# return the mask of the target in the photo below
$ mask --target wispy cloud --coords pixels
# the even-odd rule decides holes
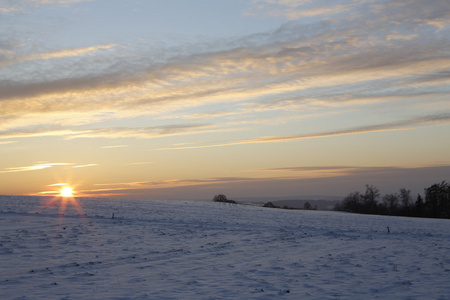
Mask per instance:
[[[52,136],[62,136],[60,137],[77,135],[92,132],[89,130],[77,130],[63,129],[63,130],[47,128],[38,128],[28,129],[16,128],[18,129],[13,129],[0,132],[0,139],[19,138],[37,137]]]
[[[409,1],[340,1],[334,5],[329,1],[260,0],[254,2],[255,8],[252,13],[277,14],[292,20],[308,18],[308,22],[289,22],[274,31],[236,38],[212,47],[198,46],[175,51],[135,49],[131,46],[111,44],[46,52],[30,51],[15,59],[21,64],[7,66],[0,80],[0,119],[5,120],[0,126],[0,138],[9,138],[45,136],[59,136],[67,138],[114,138],[127,137],[148,138],[240,130],[235,124],[269,119],[265,113],[276,110],[290,113],[291,121],[309,113],[319,118],[330,114],[330,107],[337,109],[350,107],[356,111],[365,104],[384,103],[383,109],[397,109],[402,120],[409,117],[398,103],[409,103],[413,97],[425,104],[434,99],[446,97],[450,91],[448,72],[450,61],[448,51],[450,23],[446,22],[450,9],[446,0],[427,2],[417,0]],[[407,129],[415,124],[397,122],[393,119],[390,123],[339,130],[326,130],[319,133],[252,138],[257,133],[250,133],[249,138],[222,144],[262,143],[379,131]],[[168,119],[208,120],[208,124],[185,124],[125,127],[97,127],[93,125],[101,120],[130,119],[143,115],[151,115],[153,123]],[[78,1],[20,1],[24,5],[70,3]],[[43,72],[37,63],[50,63],[50,68]],[[80,124],[92,125],[90,129],[76,128]],[[15,47],[8,44],[8,53],[14,53]],[[14,60],[3,59],[3,64],[11,64]],[[66,60],[75,57],[76,61]]]
[[[2,7],[0,7],[0,13],[17,13],[30,8],[34,8],[43,5],[58,4],[62,5],[89,1],[95,1],[93,0],[16,0],[12,1],[3,1],[6,3],[2,3]]]
[[[346,170],[358,168],[362,168],[361,167],[349,166],[310,166],[306,167],[302,166],[303,167],[285,167],[279,168],[261,169],[264,171],[277,171],[275,172],[282,171],[302,172],[317,171],[329,171],[342,170]]]
[[[257,177],[254,178],[250,177],[216,177],[212,178],[190,179],[181,179],[159,180],[146,181],[128,182],[109,183],[101,184],[95,184],[95,186],[100,186],[104,187],[97,190],[105,191],[115,189],[113,190],[139,189],[144,188],[148,189],[155,188],[162,188],[175,187],[188,186],[205,185],[226,183],[235,182],[243,182],[265,180],[265,178]]]
[[[319,138],[346,135],[368,133],[388,131],[399,130],[407,130],[411,128],[422,124],[433,123],[446,123],[450,122],[450,113],[436,115],[410,119],[409,120],[397,121],[390,123],[373,125],[367,126],[357,127],[349,129],[325,132],[314,134],[287,135],[285,136],[276,136],[259,138],[245,141],[242,143],[259,143],[274,142],[296,140],[315,138]]]
[[[288,189],[288,195],[292,196],[292,191],[297,194],[301,186],[304,193],[317,193],[317,188],[321,187],[320,193],[329,194],[330,188],[348,181],[353,182],[352,187],[363,188],[366,183],[378,184],[382,178],[390,178],[394,185],[385,183],[379,188],[389,188],[393,192],[403,186],[396,184],[404,184],[408,182],[421,182],[424,176],[429,176],[430,184],[435,180],[440,180],[441,176],[447,174],[450,167],[447,163],[438,165],[410,166],[323,166],[278,168],[258,170],[266,173],[256,177],[216,177],[206,178],[124,182],[96,184],[93,189],[84,191],[85,193],[107,195],[129,195],[140,193],[147,196],[162,190],[179,189],[186,192],[189,187],[195,187],[196,194],[201,190],[206,191],[206,196],[211,197],[211,191],[241,188],[246,189],[254,185],[258,187],[256,192],[252,189],[250,196],[263,196],[264,192],[278,186]],[[344,195],[353,191],[348,189],[348,184],[337,189]],[[423,185],[419,187],[406,185],[405,188],[413,188],[415,192],[422,192]],[[331,194],[336,195],[336,191]],[[151,189],[152,193],[148,194]]]
[[[57,183],[48,185],[49,186],[65,186],[69,184],[66,183]]]
[[[305,0],[255,0],[254,4],[248,12],[249,15],[264,14],[276,16],[282,16],[290,20],[297,20],[303,18],[319,17],[326,20],[333,20],[341,18],[351,19],[350,20],[362,18],[370,20],[377,15],[381,15],[384,17],[383,21],[387,21],[392,18],[401,19],[409,17],[417,17],[411,22],[420,22],[426,20],[436,20],[436,24],[449,19],[442,18],[448,14],[447,4],[445,0],[438,0],[424,4],[421,0],[414,0],[406,2],[399,0],[377,1],[355,0],[332,1],[324,0],[317,0],[313,1]]]
[[[297,140],[321,138],[332,137],[344,135],[362,134],[369,133],[402,130],[409,130],[424,124],[443,124],[450,123],[450,113],[443,113],[440,114],[415,118],[388,123],[365,126],[355,127],[347,129],[315,133],[307,134],[289,135],[269,136],[250,139],[231,141],[216,144],[183,146],[168,148],[162,148],[157,150],[180,150],[185,149],[206,148],[239,145],[265,143],[284,142]]]
[[[0,171],[0,173],[10,173],[19,172],[36,171],[50,168],[60,166],[69,166],[73,168],[83,168],[96,166],[99,164],[91,164],[77,165],[74,163],[50,163],[44,162],[46,163],[37,163],[33,165],[20,167],[16,167],[4,168],[6,169]]]
[[[266,14],[274,16],[282,16],[290,20],[297,20],[304,17],[319,17],[317,16],[325,17],[342,14],[352,9],[356,5],[361,3],[353,3],[356,1],[340,1],[339,3],[335,3],[328,1],[322,1],[318,0],[314,1],[306,1],[302,0],[292,1],[278,0],[280,1],[266,0],[255,0],[256,5],[252,7],[253,8],[246,13],[250,15],[259,14]],[[348,2],[344,4],[339,4],[342,2]]]
[[[50,136],[61,136],[67,139],[86,138],[122,138],[126,137],[143,138],[154,138],[181,135],[185,135],[224,131],[229,129],[221,129],[208,124],[174,124],[172,125],[168,125],[148,127],[109,127],[90,129],[75,130],[65,129],[39,128],[34,130],[30,129],[17,129],[0,132],[0,139],[15,138],[39,137]],[[120,148],[129,147],[129,145],[112,145],[110,146],[103,146],[104,149],[113,148]]]
[[[89,54],[93,55],[96,51],[111,49],[117,45],[112,44],[107,45],[101,45],[89,47],[66,49],[51,52],[39,53],[34,53],[26,55],[14,55],[14,53],[7,55],[7,59],[0,60],[0,66],[3,67],[13,65],[19,63],[32,62],[30,61],[48,60],[62,58],[78,57],[84,55]]]
[[[383,172],[391,172],[399,170],[408,169],[418,168],[418,166],[405,167],[395,166],[381,166],[383,167],[375,166],[310,166],[306,167],[302,166],[303,167],[286,167],[278,168],[262,169],[261,171],[269,172],[290,173],[301,173],[305,174],[309,178],[315,177],[332,176],[343,176],[359,174],[366,173],[371,173],[373,174]]]
[[[72,135],[67,138],[95,138],[99,137],[110,138],[131,137],[144,138],[151,138],[165,136],[170,136],[183,134],[187,133],[192,134],[196,133],[201,132],[209,131],[209,125],[199,124],[201,125],[172,125],[151,127],[137,128],[127,128],[121,127],[96,129],[89,132],[85,132]]]
[[[121,148],[126,148],[130,146],[128,145],[112,145],[110,146],[104,146],[100,148],[104,149],[108,149]]]
[[[307,178],[322,177],[359,176],[364,179],[366,175],[372,175],[389,174],[393,175],[401,173],[410,172],[412,173],[427,170],[448,170],[450,167],[447,163],[441,164],[418,165],[402,166],[321,166],[299,167],[289,167],[265,169],[259,170],[270,173],[294,174],[299,173],[299,177]],[[442,171],[438,172],[442,174]]]
[[[34,165],[21,167],[17,167],[7,168],[1,171],[0,172],[1,173],[8,173],[19,172],[34,171],[41,170],[49,168],[56,166],[69,166],[74,164],[72,163],[39,163]]]
[[[76,165],[72,167],[74,168],[82,168],[91,167],[98,166],[98,164],[86,164],[82,165]]]

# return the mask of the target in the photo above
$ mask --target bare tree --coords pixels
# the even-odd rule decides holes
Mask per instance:
[[[359,192],[352,192],[354,193],[350,193],[343,201],[343,207],[345,211],[355,212],[359,212],[361,205],[362,205],[361,200],[361,196]]]
[[[401,191],[400,192],[399,196],[401,203],[404,208],[410,207],[412,204],[412,199],[410,195],[410,190],[405,190],[407,189],[403,188],[399,190]]]
[[[387,210],[389,214],[395,214],[398,208],[398,203],[399,203],[397,194],[387,194],[383,197],[382,202],[384,206]]]
[[[378,188],[373,185],[366,185],[366,190],[364,195],[360,195],[363,200],[364,209],[366,213],[374,213],[377,211],[378,201],[380,194]]]

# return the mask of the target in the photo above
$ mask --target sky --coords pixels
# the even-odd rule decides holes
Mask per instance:
[[[435,183],[450,179],[450,6],[447,0],[214,0],[0,0],[0,194],[27,195],[57,195],[63,186],[72,186],[75,196],[144,199],[212,199],[215,194],[224,193],[228,198],[307,195],[344,196],[355,191],[363,191],[366,184],[376,185],[382,194],[395,192],[402,188],[411,189],[413,196]]]

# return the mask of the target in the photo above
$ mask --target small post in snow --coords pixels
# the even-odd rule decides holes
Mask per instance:
[[[388,225],[387,227],[387,233],[389,234],[390,233],[390,229]]]

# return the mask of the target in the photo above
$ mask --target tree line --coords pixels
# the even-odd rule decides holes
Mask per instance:
[[[397,193],[387,194],[382,197],[377,187],[373,185],[366,185],[366,189],[364,193],[356,192],[351,193],[335,206],[335,210],[366,214],[392,215],[401,216],[437,218],[441,218],[450,219],[450,185],[445,181],[433,184],[429,187],[424,189],[424,198],[419,194],[414,201],[409,190],[403,188]]]

